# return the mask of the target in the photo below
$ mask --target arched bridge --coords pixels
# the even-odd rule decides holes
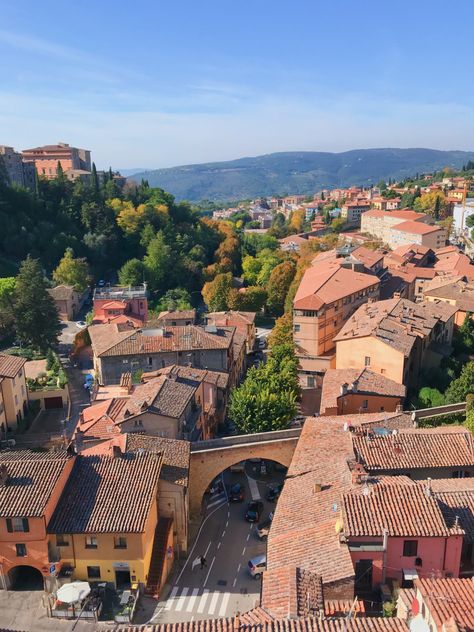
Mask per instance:
[[[302,428],[291,429],[246,435],[241,435],[192,443],[191,446],[189,500],[189,508],[191,517],[195,517],[200,513],[202,500],[205,491],[209,485],[222,471],[235,464],[246,459],[257,458],[272,460],[289,467]]]

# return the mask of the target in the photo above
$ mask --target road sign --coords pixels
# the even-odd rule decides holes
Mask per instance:
[[[56,572],[56,568],[55,564],[51,564],[49,568],[50,575],[53,576],[54,576]]]

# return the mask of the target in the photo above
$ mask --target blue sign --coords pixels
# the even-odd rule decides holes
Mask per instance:
[[[56,568],[55,564],[51,564],[49,569],[50,575],[54,576],[55,574]]]

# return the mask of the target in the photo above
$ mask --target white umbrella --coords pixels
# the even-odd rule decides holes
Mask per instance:
[[[69,604],[74,603],[80,601],[89,595],[91,589],[89,583],[81,581],[71,582],[72,583],[65,584],[58,589],[57,594],[57,599],[62,602]]]

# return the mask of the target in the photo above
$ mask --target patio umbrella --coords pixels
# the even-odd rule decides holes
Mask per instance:
[[[80,601],[89,595],[91,589],[89,583],[81,581],[71,582],[72,583],[65,584],[58,589],[57,593],[57,599],[62,602],[69,604],[74,603]]]

